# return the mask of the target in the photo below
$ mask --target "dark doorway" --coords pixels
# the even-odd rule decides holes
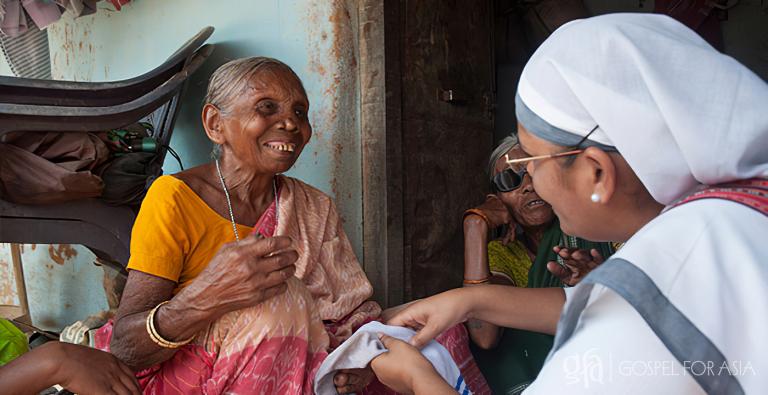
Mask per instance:
[[[399,85],[399,95],[388,99],[400,102],[401,120],[399,133],[401,138],[403,265],[405,300],[423,297],[461,285],[463,262],[462,212],[482,199],[487,187],[483,169],[483,164],[493,145],[493,85],[494,67],[492,59],[493,1],[421,0],[415,1],[386,2],[387,15],[392,16],[392,7],[397,7],[397,46],[399,50],[399,75],[388,81],[388,92],[397,92],[390,89],[392,84]],[[392,35],[387,35],[387,41],[391,43]]]

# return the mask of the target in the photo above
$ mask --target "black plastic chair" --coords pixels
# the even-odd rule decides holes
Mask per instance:
[[[164,62],[156,68],[139,76],[121,81],[99,82],[82,82],[43,80],[0,76],[0,103],[92,107],[108,106],[125,103],[136,99],[153,90],[180,71],[195,52],[213,34],[214,28],[209,26],[203,29],[193,37],[186,42]]]
[[[109,106],[88,107],[18,104],[0,103],[0,135],[12,131],[31,131],[88,132],[111,129],[121,127],[136,121],[154,112],[159,106],[177,96],[183,84],[191,74],[199,68],[212,51],[213,47],[210,43],[200,48],[188,62],[183,69],[154,89],[134,100],[127,102]]]
[[[83,245],[90,249],[102,262],[123,272],[129,256],[130,234],[136,216],[137,206],[111,206],[98,199],[85,199],[51,205],[26,205],[0,200],[0,242],[56,244],[62,243]],[[197,70],[212,52],[213,46],[209,44],[198,49],[178,72],[152,90],[129,102],[111,106],[89,107],[63,107],[0,103],[0,140],[5,132],[46,132],[56,131],[73,133],[112,130],[142,120],[153,123],[159,150],[155,160],[162,164],[179,109],[179,102],[189,76]]]

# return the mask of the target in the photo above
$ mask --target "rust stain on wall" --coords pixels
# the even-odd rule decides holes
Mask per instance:
[[[322,102],[322,117],[314,128],[318,133],[318,143],[323,145],[331,155],[330,172],[330,184],[333,195],[337,200],[347,197],[346,188],[341,187],[338,180],[345,178],[343,162],[345,151],[355,136],[355,109],[357,64],[355,46],[356,39],[350,10],[356,3],[343,0],[333,0],[328,8],[313,7],[308,8],[307,23],[310,37],[320,37],[311,41],[309,67],[310,72],[319,76],[322,83],[322,97],[316,98]]]
[[[28,245],[33,252],[35,250],[37,245],[35,244],[19,244],[20,250],[20,252],[23,254],[25,251],[25,249]]]
[[[59,244],[55,249],[53,245],[49,245],[49,254],[52,260],[58,264],[63,265],[65,261],[77,256],[77,252],[71,245],[67,244]]]
[[[92,36],[91,31],[93,22],[92,18],[83,18],[76,21],[68,20],[61,21],[48,27],[48,33],[51,46],[52,61],[51,65],[54,79],[60,79],[78,81],[91,81],[93,77],[94,53],[96,48],[92,43]]]

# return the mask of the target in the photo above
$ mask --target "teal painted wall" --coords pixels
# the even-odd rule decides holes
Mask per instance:
[[[102,286],[103,276],[103,269],[93,264],[95,257],[88,249],[80,246],[63,244],[56,245],[30,244],[21,246],[21,259],[30,313],[33,325],[44,330],[57,331],[72,323],[109,308]],[[0,304],[19,305],[19,293],[16,287],[9,244],[0,243]]]

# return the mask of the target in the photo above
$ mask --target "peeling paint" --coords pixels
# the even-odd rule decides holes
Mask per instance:
[[[53,261],[60,265],[64,265],[65,261],[77,256],[77,252],[71,245],[67,244],[60,244],[55,248],[53,247],[56,245],[49,245],[49,255]]]
[[[323,83],[322,96],[324,111],[319,123],[315,128],[318,132],[318,141],[327,148],[323,151],[331,153],[330,184],[332,195],[337,201],[337,205],[352,204],[352,200],[343,203],[339,200],[347,200],[347,190],[356,185],[347,183],[341,185],[340,180],[350,180],[344,161],[352,149],[348,144],[356,139],[354,133],[358,129],[355,108],[357,87],[356,83],[357,67],[356,50],[355,46],[356,40],[350,8],[354,10],[355,3],[342,0],[330,1],[330,10],[319,7],[310,7],[306,18],[310,36],[321,38],[312,44],[309,62],[309,72],[318,76]],[[327,23],[316,23],[324,19],[331,24],[329,33]]]
[[[46,330],[60,331],[63,327],[108,307],[102,286],[103,270],[91,264],[96,257],[83,246],[63,244],[64,245],[43,245],[39,248],[35,245],[27,245],[21,256],[21,260],[30,312],[33,324]],[[8,292],[8,287],[12,288],[11,293],[15,291],[15,284],[9,250],[6,245],[0,244],[0,259],[9,262],[10,276],[0,262],[0,292]],[[18,305],[18,295],[16,297],[13,305]],[[7,302],[3,298],[0,294],[0,303]]]
[[[49,26],[49,40],[52,58],[51,65],[54,79],[61,79],[79,81],[93,81],[95,66],[93,54],[95,48],[91,40],[91,31],[93,20],[92,16],[77,18],[76,22],[67,16],[58,22]]]

